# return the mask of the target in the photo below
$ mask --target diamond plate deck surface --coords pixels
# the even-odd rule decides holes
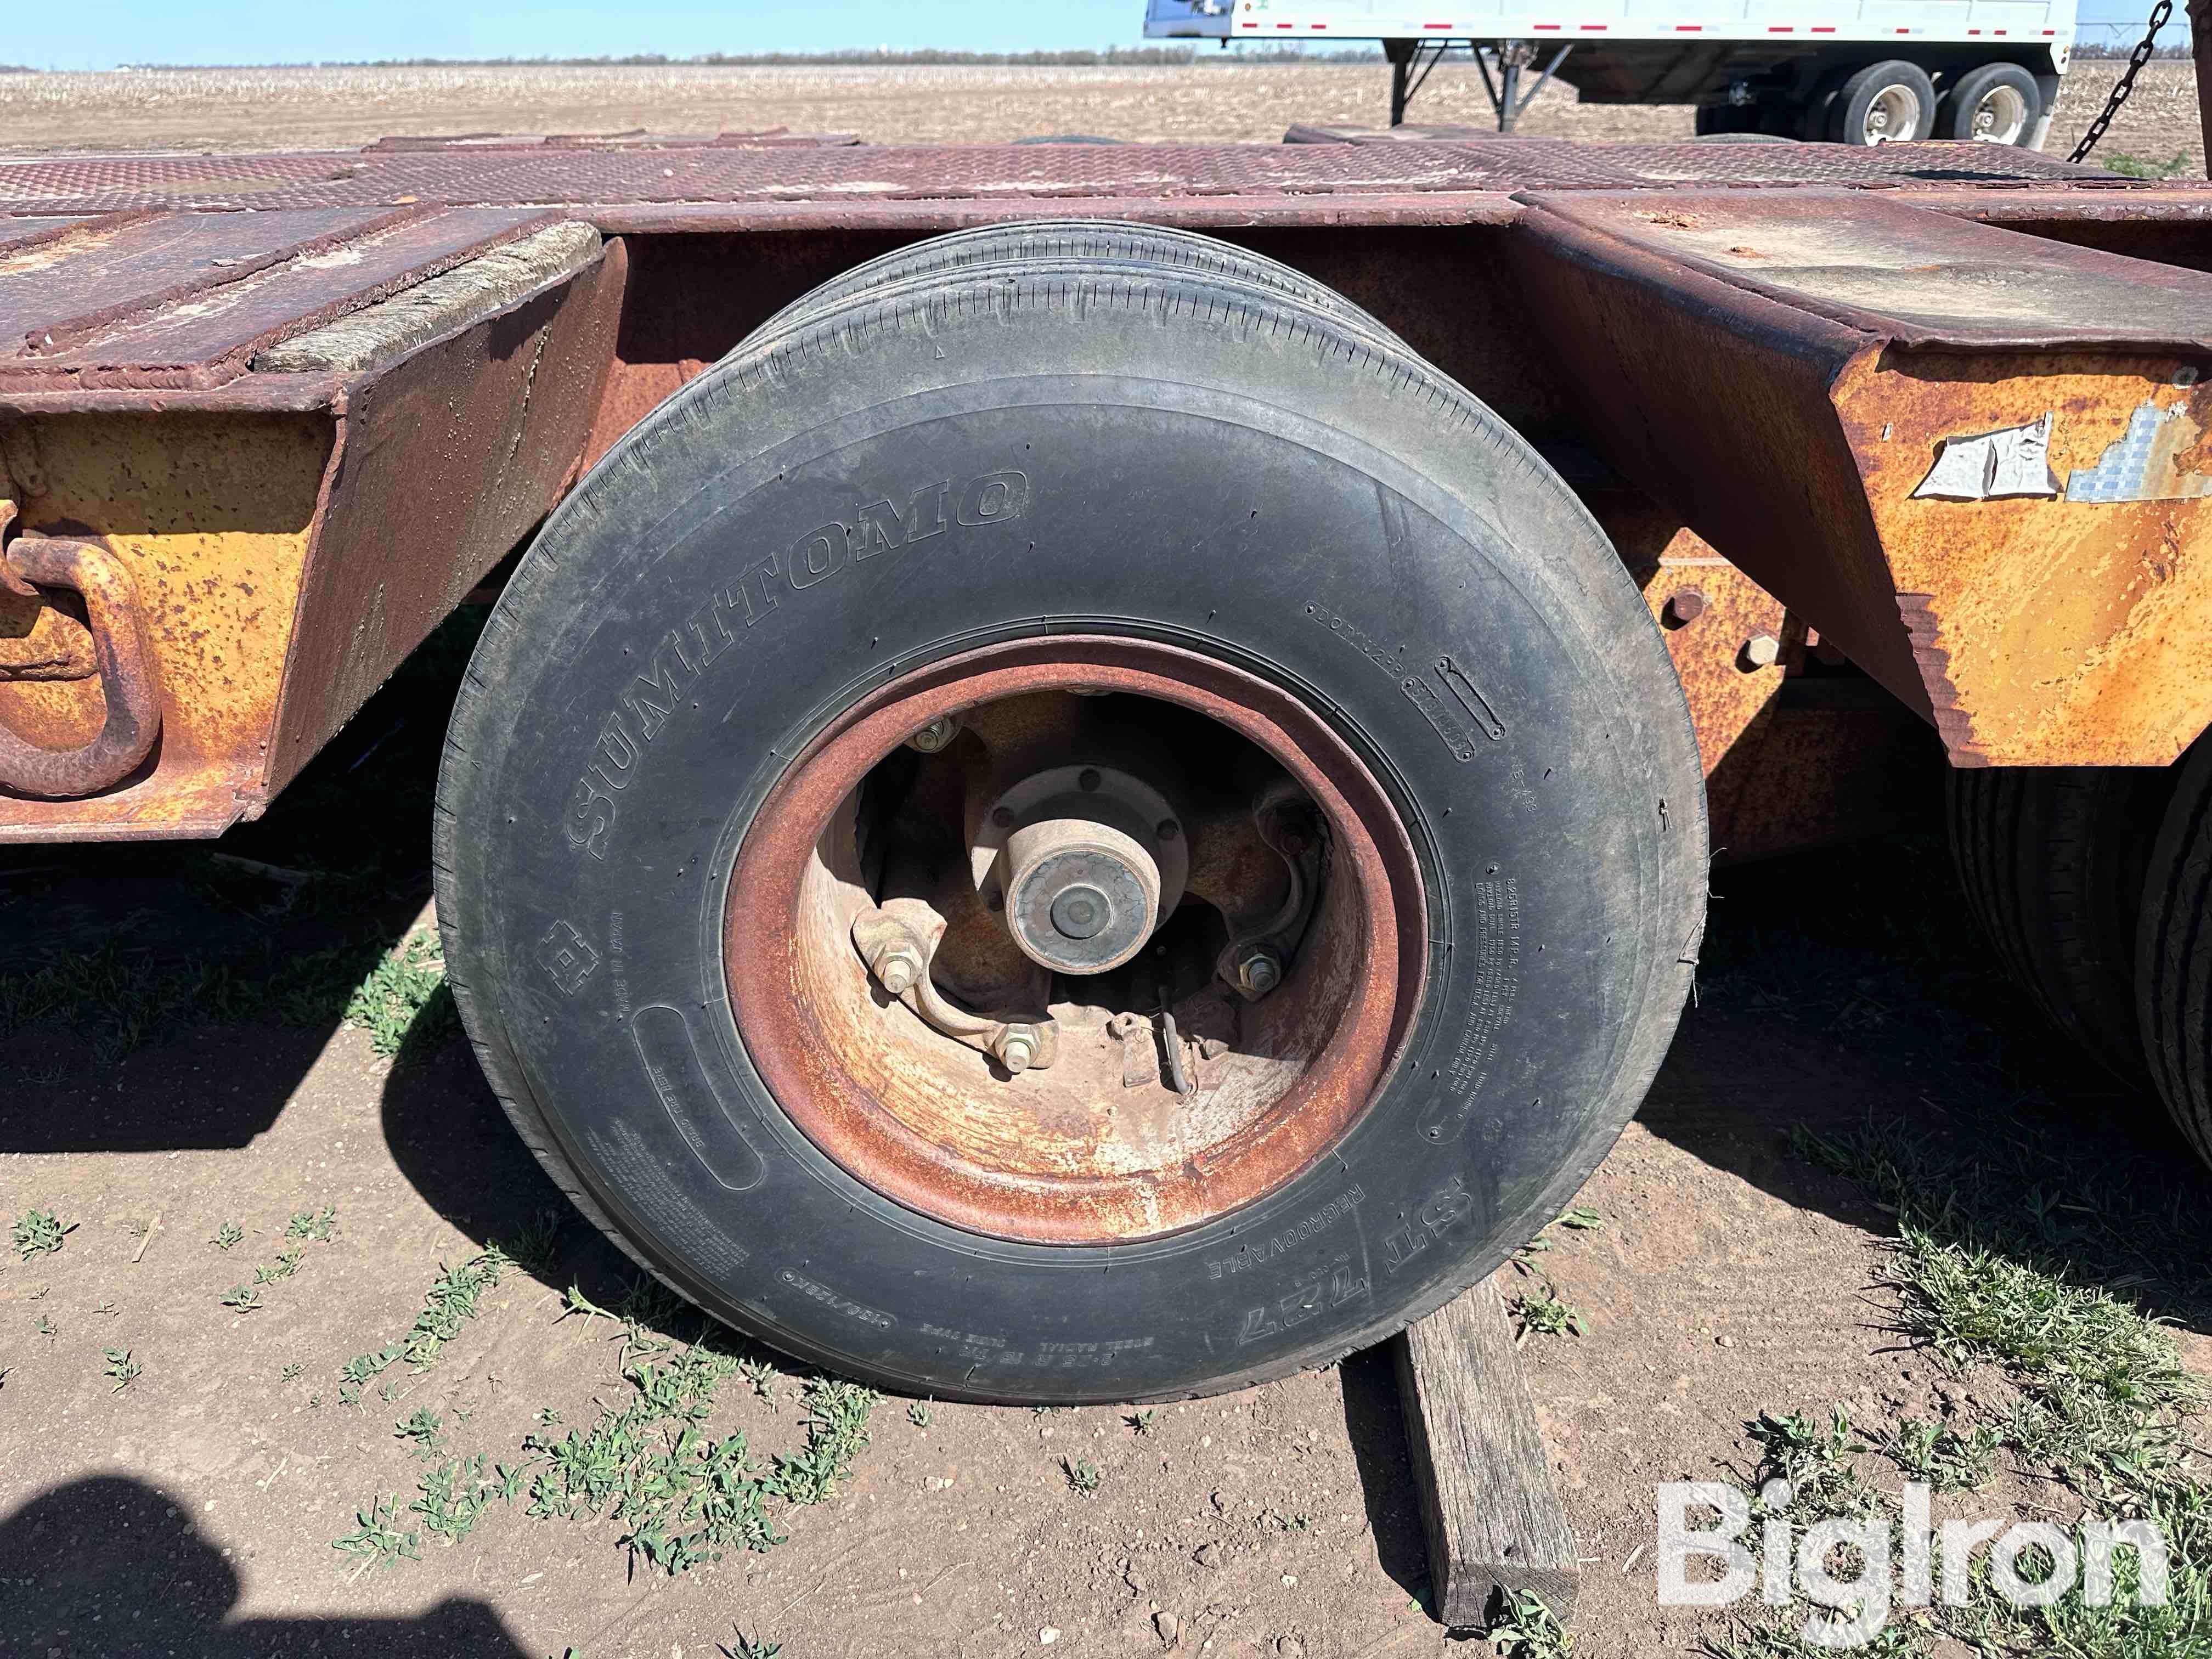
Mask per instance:
[[[808,204],[821,207],[882,202],[1403,196],[1584,189],[1824,186],[1944,191],[2058,185],[2125,192],[2134,182],[2021,150],[1938,143],[1856,149],[1829,145],[1688,143],[1632,146],[1516,138],[1455,143],[906,146],[640,143],[634,147],[460,143],[307,155],[93,157],[0,162],[0,216],[82,214],[160,208],[238,210],[415,205],[598,205],[728,207]]]

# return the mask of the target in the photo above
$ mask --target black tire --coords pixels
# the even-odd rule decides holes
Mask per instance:
[[[1954,856],[1972,910],[2006,968],[2028,989],[2045,1014],[2116,1075],[2139,1085],[2146,1077],[2136,989],[2137,921],[2154,842],[2174,775],[2163,769],[1953,769],[1948,778],[1948,815]]]
[[[1944,94],[1939,106],[1934,136],[1948,140],[2000,143],[2016,147],[2031,147],[2044,104],[2035,77],[2020,65],[1996,62],[1969,70]],[[2008,136],[1984,138],[1978,126],[1985,116],[1993,115],[2003,124]]]
[[[2212,744],[2200,740],[2184,762],[2151,854],[2137,933],[2136,970],[2142,1043],[2154,1079],[2172,1117],[2201,1158],[2212,1165]]]
[[[794,322],[830,309],[864,292],[887,298],[894,285],[918,283],[951,272],[976,272],[988,268],[1019,276],[1044,262],[1143,267],[1147,272],[1174,271],[1197,276],[1224,276],[1274,291],[1342,319],[1348,325],[1402,349],[1402,343],[1370,313],[1293,268],[1213,238],[1131,222],[1077,219],[1028,221],[958,231],[902,247],[850,270],[792,302],[762,325],[744,343],[754,348]]]
[[[1932,82],[1926,71],[1908,60],[1883,60],[1855,71],[1844,82],[1830,110],[1830,139],[1863,148],[1878,141],[1868,135],[1869,115],[1886,98],[1903,101],[1899,94],[1909,94],[1916,112],[1887,133],[1886,141],[1905,142],[1928,137],[1936,116],[1937,100]]]
[[[1797,136],[1806,143],[1833,142],[1837,130],[1835,105],[1850,71],[1832,69],[1823,75],[1814,85],[1806,101],[1796,108]]]
[[[1595,521],[1532,450],[1461,388],[1336,316],[1231,277],[1109,270],[1024,279],[948,270],[927,293],[861,294],[742,347],[628,434],[548,523],[493,612],[455,710],[441,785],[435,869],[449,978],[488,1077],[525,1139],[580,1206],[654,1273],[718,1316],[792,1352],[884,1385],[951,1398],[1076,1401],[1174,1396],[1281,1376],[1382,1339],[1491,1272],[1588,1177],[1644,1093],[1680,1015],[1703,921],[1706,845],[1698,758],[1683,698],[1650,614]],[[758,1079],[732,1018],[716,946],[735,841],[799,744],[888,672],[981,643],[1077,629],[1176,641],[1273,679],[1325,717],[1389,789],[1417,848],[1430,908],[1428,988],[1384,1085],[1327,1156],[1252,1204],[1183,1232],[1103,1250],[999,1241],[951,1227],[863,1187],[807,1140]],[[1020,516],[757,594],[757,627],[696,671],[612,798],[579,781],[641,659],[688,628],[706,594],[733,598],[763,556],[905,474],[1000,475],[1020,456]],[[698,1120],[744,1179],[718,1182],[654,1093],[627,1021],[646,1007],[680,1018],[720,1113]],[[1409,688],[1443,653],[1480,665],[1503,734],[1460,755]]]

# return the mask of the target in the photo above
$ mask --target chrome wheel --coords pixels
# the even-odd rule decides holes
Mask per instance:
[[[1975,106],[1972,119],[1972,138],[1976,142],[2010,145],[2020,144],[2030,121],[2027,102],[2015,88],[2001,84],[1991,88]]]
[[[1923,102],[1912,87],[1899,83],[1885,87],[1871,101],[1863,124],[1863,141],[1869,145],[1911,140],[1918,137],[1923,121]]]

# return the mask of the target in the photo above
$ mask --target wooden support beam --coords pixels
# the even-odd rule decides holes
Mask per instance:
[[[1393,1347],[1407,1425],[1409,1459],[1427,1537],[1431,1580],[1441,1622],[1455,1629],[1482,1626],[1494,1593],[1518,1591],[1534,1594],[1564,1626],[1574,1611],[1581,1576],[1571,1530],[1550,1475],[1547,1454],[1505,1309],[1494,1286],[1486,1279],[1393,1340]]]

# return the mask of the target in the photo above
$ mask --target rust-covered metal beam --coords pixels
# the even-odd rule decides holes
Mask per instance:
[[[574,474],[606,378],[624,276],[623,248],[540,210],[346,210],[102,219],[51,225],[0,246],[0,841],[207,836],[255,815],[453,606],[552,506]]]
[[[1588,192],[1525,198],[1530,211],[1508,239],[1526,301],[1593,447],[1938,730],[1954,765],[2164,764],[2212,722],[2212,459],[2201,441],[2212,419],[2212,276],[2012,233],[1863,195]]]

